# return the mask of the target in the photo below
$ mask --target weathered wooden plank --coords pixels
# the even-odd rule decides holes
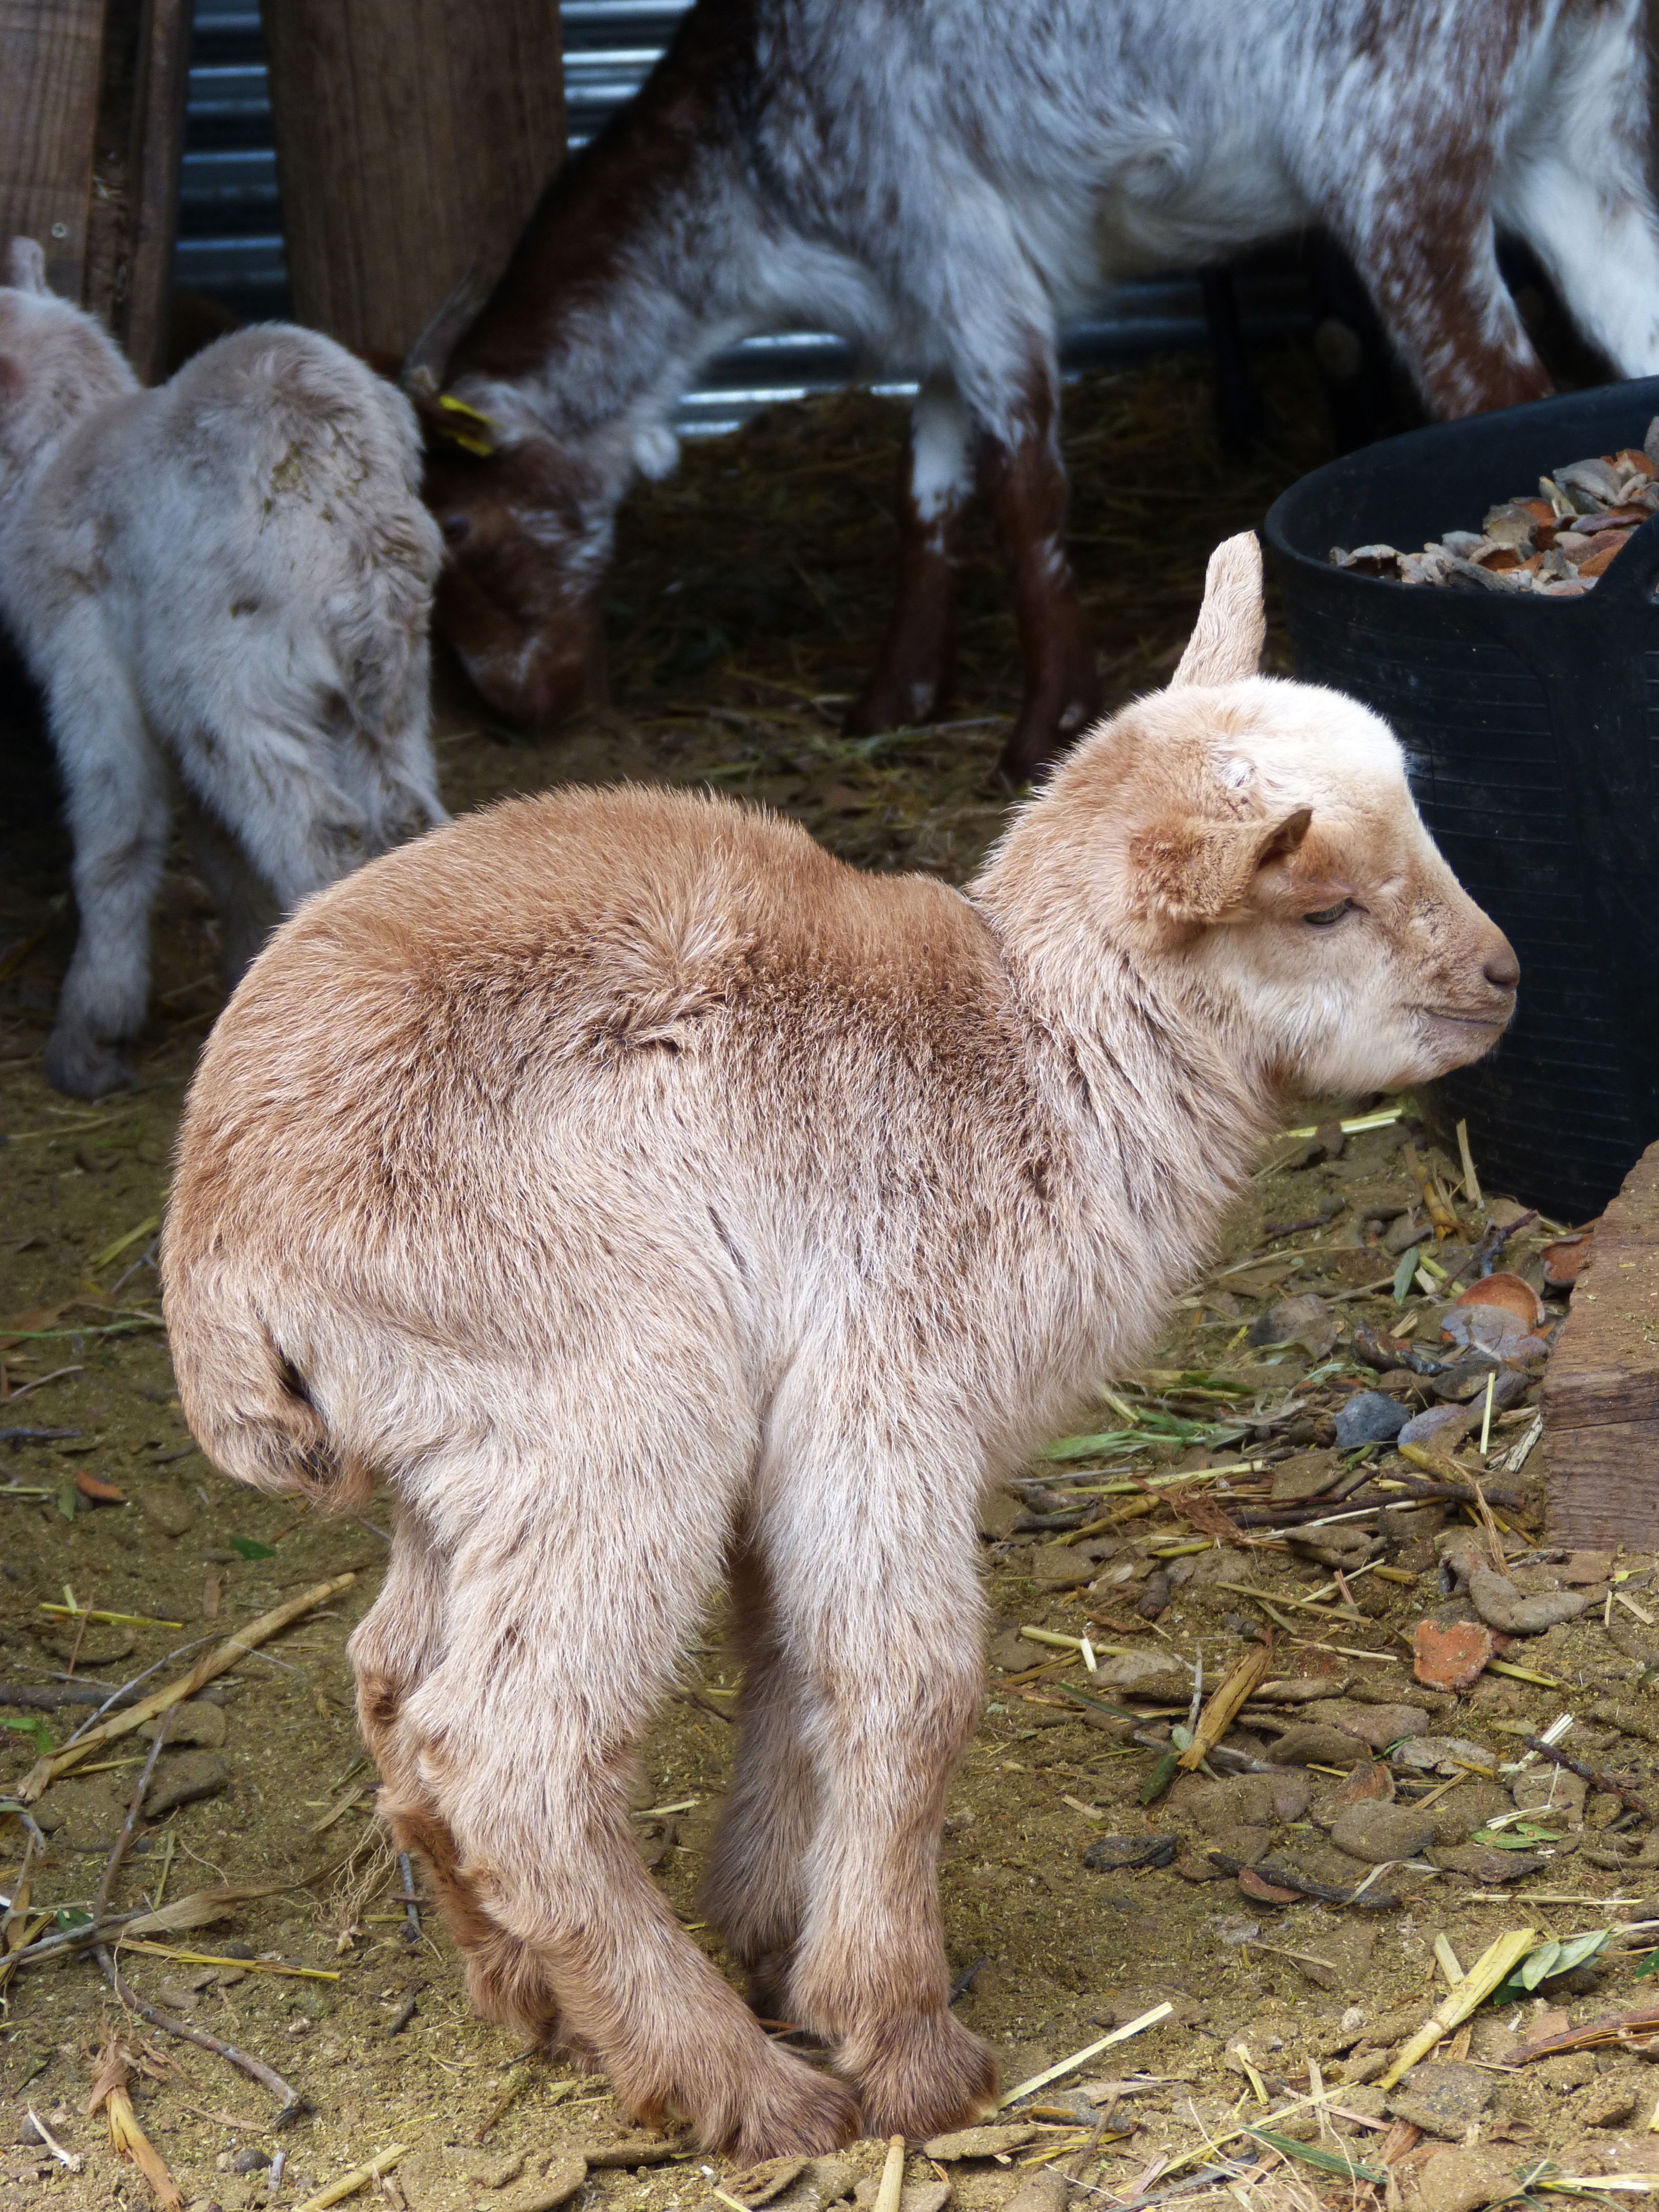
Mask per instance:
[[[1659,1422],[1610,1423],[1573,1432],[1568,1446],[1554,1442],[1549,1449],[1547,1521],[1548,1538],[1553,1544],[1580,1544],[1590,1547],[1622,1543],[1638,1550],[1659,1550]]]
[[[401,354],[441,298],[476,259],[492,278],[503,264],[544,185],[563,156],[564,129],[557,0],[286,0],[266,13],[266,33],[289,265],[297,316],[357,349]]]
[[[0,241],[21,234],[36,238],[45,252],[48,280],[55,290],[78,302],[82,297],[104,32],[105,0],[0,0]]]
[[[1659,1545],[1659,1149],[1658,1144],[1643,1156],[1598,1225],[1590,1253],[1572,1293],[1568,1319],[1549,1364],[1542,1397],[1548,1472],[1548,1529],[1551,1540]]]
[[[1608,1368],[1582,1372],[1556,1384],[1552,1377],[1547,1383],[1547,1417],[1552,1433],[1614,1423],[1659,1421],[1659,1376]]]

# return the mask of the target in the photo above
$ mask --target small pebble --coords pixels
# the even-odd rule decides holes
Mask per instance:
[[[1338,1449],[1346,1449],[1372,1443],[1392,1441],[1405,1426],[1409,1417],[1407,1409],[1394,1398],[1379,1391],[1366,1390],[1352,1396],[1335,1415],[1335,1434]]]

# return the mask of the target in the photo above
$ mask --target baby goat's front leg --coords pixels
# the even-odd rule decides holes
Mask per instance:
[[[807,1723],[821,1763],[822,1808],[808,1867],[809,1900],[791,1982],[791,2016],[835,2041],[836,2068],[858,2087],[866,2133],[924,2136],[976,2117],[996,2094],[997,2068],[989,2049],[951,2015],[937,1875],[938,1844],[948,1784],[978,1717],[982,1690],[982,1602],[977,1584],[970,1495],[932,1481],[915,1460],[886,1462],[854,1443],[836,1468],[814,1449],[792,1468],[793,1521],[772,1557],[788,1638],[810,1666],[816,1707]],[[953,1455],[943,1445],[929,1458],[947,1465]]]
[[[170,775],[118,658],[106,652],[95,615],[89,615],[74,650],[63,653],[48,690],[51,731],[65,788],[74,848],[73,880],[81,927],[45,1055],[46,1073],[55,1088],[75,1096],[94,1098],[132,1079],[116,1048],[143,1025],[149,989],[149,915],[164,867],[171,813]]]

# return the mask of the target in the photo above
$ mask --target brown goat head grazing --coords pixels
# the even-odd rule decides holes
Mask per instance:
[[[440,526],[445,550],[434,614],[436,624],[486,702],[513,720],[533,723],[555,721],[580,704],[601,635],[602,588],[613,534],[609,513],[587,471],[539,435],[479,453],[456,446],[451,422],[435,435],[431,407],[422,407],[429,437],[423,494]]]
[[[1256,678],[1261,581],[1251,541],[1218,554],[1184,681],[1097,729],[1024,809],[966,895],[931,879],[860,874],[780,818],[678,792],[564,790],[469,817],[312,899],[261,955],[210,1037],[187,1104],[161,1262],[175,1371],[192,1433],[228,1474],[343,1502],[382,1475],[399,1500],[388,1579],[351,1641],[362,1721],[399,1842],[424,1852],[482,2012],[603,2069],[635,2112],[688,2115],[705,2143],[744,2159],[826,2148],[859,2131],[921,2136],[979,2112],[997,2081],[991,2052],[953,2017],[935,1869],[945,1794],[982,1701],[975,1501],[1146,1346],[1296,1091],[1419,1079],[1478,1054],[1513,1006],[1514,957],[1451,878],[1415,816],[1395,741],[1369,714],[1334,695]],[[724,1580],[744,1665],[738,1765],[707,1878],[707,1907],[763,2009],[811,2027],[831,2051],[826,2073],[769,2041],[650,1882],[629,1826],[632,1750]]]
[[[608,439],[593,440],[580,454],[567,450],[514,387],[491,388],[489,413],[439,392],[453,347],[482,303],[487,289],[475,264],[447,295],[405,356],[399,380],[427,434],[423,495],[439,525],[445,550],[434,611],[436,623],[484,700],[510,719],[536,723],[556,720],[581,702],[602,635],[602,586],[613,539],[613,514],[626,474]]]

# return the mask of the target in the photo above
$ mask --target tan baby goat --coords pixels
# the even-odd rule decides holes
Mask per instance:
[[[1414,1084],[1487,1050],[1510,1017],[1518,968],[1506,940],[1460,890],[1413,811],[1395,740],[1369,713],[1330,692],[1255,677],[1262,632],[1259,555],[1247,537],[1216,554],[1197,629],[1171,686],[1091,733],[1024,810],[966,895],[931,879],[861,875],[780,818],[666,791],[559,792],[470,817],[314,897],[262,954],[210,1040],[188,1104],[164,1244],[166,1312],[190,1427],[218,1466],[246,1482],[358,1503],[383,1474],[401,1509],[387,1584],[351,1642],[362,1721],[398,1838],[425,1852],[483,2012],[602,2068],[636,2112],[689,2115],[706,2144],[745,2158],[962,2121],[994,2091],[992,2053],[951,2014],[935,1867],[942,1804],[982,1697],[975,1500],[1144,1346],[1294,1097]],[[753,1975],[756,2002],[824,2038],[828,2072],[771,2044],[647,1878],[629,1826],[633,1750],[724,1579],[732,1593],[744,1669],[738,1764],[708,1879],[708,1913]]]

